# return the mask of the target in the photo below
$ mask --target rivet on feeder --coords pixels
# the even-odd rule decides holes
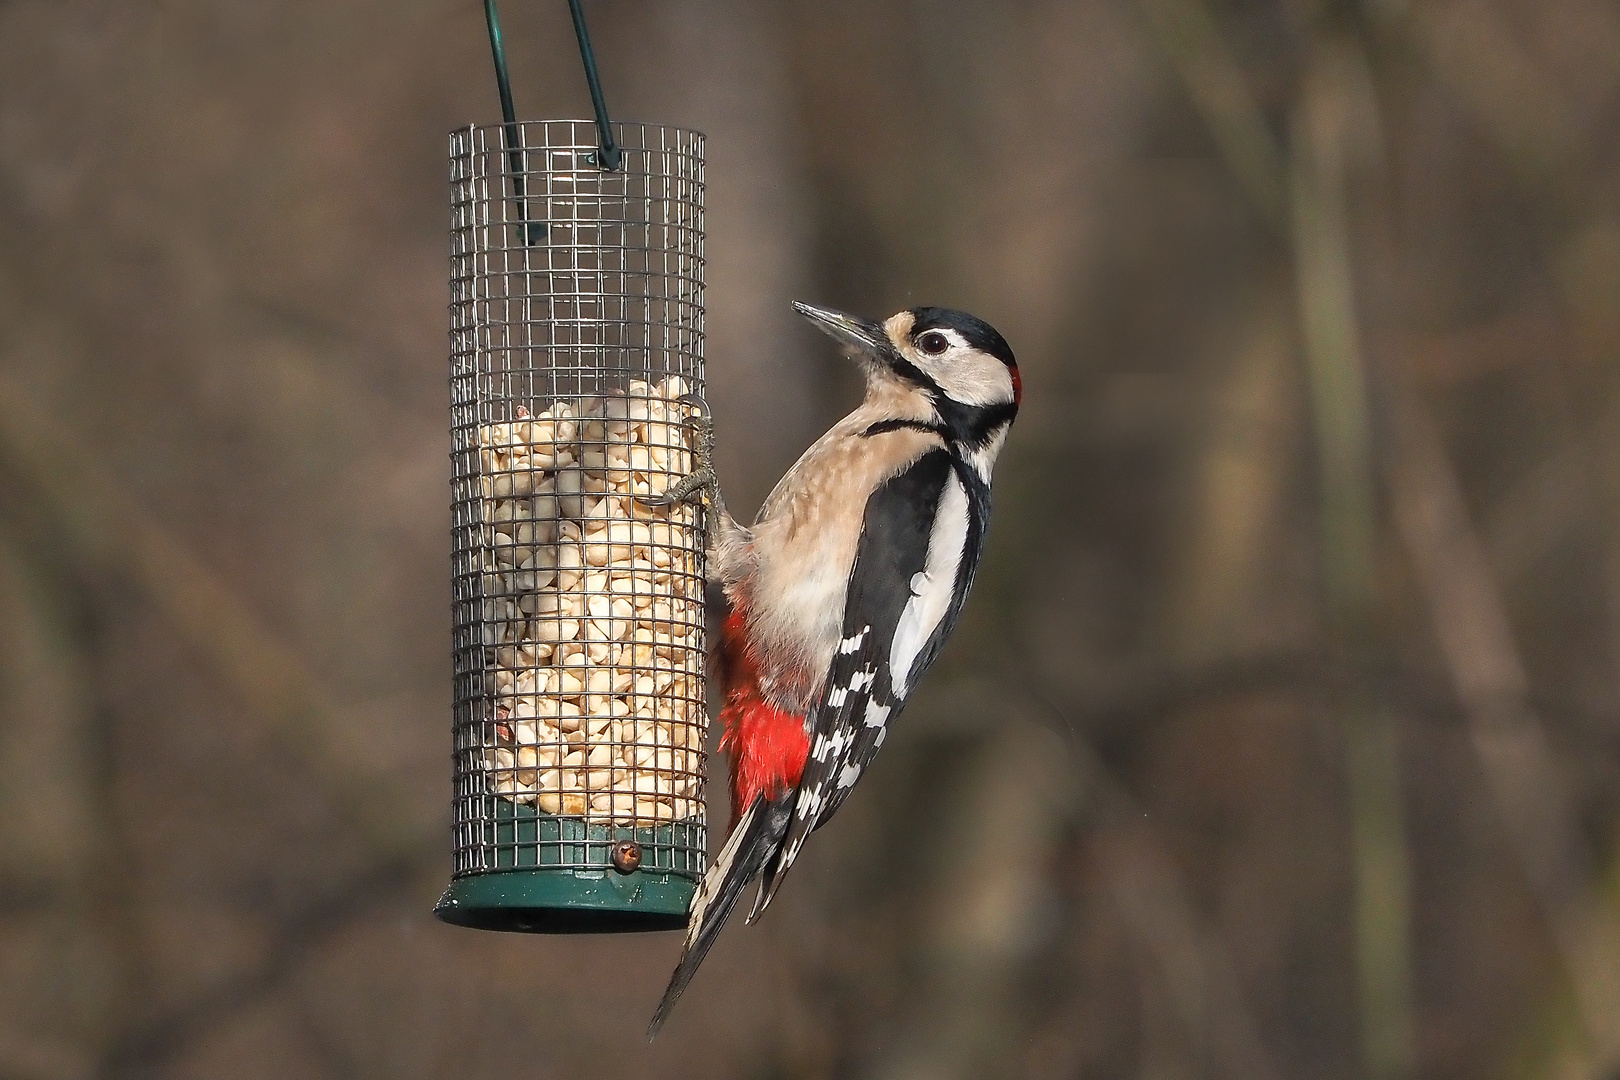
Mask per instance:
[[[614,845],[611,858],[614,866],[619,872],[628,874],[639,868],[642,858],[642,853],[640,845],[633,841],[623,840]]]
[[[454,877],[436,911],[446,921],[479,928],[541,932],[588,932],[680,928],[705,863],[705,525],[701,505],[655,503],[693,469],[691,433],[704,391],[704,138],[694,131],[608,121],[578,5],[572,4],[598,118],[520,123],[514,118],[493,0],[485,0],[503,101],[504,122],[451,134],[451,427],[453,615]]]

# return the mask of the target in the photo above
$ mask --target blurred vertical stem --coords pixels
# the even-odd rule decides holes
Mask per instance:
[[[1378,636],[1376,562],[1377,499],[1367,380],[1359,335],[1349,217],[1351,171],[1376,144],[1376,107],[1360,55],[1343,45],[1322,45],[1311,60],[1293,116],[1289,180],[1294,255],[1306,371],[1319,460],[1321,570],[1335,638],[1349,677],[1342,709],[1352,843],[1356,956],[1365,1072],[1373,1080],[1393,1080],[1411,1073],[1409,878],[1401,799],[1399,740],[1394,717],[1372,690]]]
[[[1222,41],[1215,18],[1206,5],[1196,0],[1141,0],[1144,12],[1188,90],[1191,101],[1209,127],[1225,161],[1253,205],[1271,227],[1285,229],[1284,168],[1278,148],[1241,67]]]

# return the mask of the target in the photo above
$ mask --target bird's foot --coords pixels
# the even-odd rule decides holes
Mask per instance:
[[[672,484],[661,495],[637,496],[637,501],[652,507],[668,507],[693,500],[695,495],[706,494],[711,507],[718,508],[723,505],[712,461],[714,438],[714,427],[710,411],[705,401],[696,394],[686,394],[675,400],[694,408],[694,413],[686,422],[694,433],[692,456],[694,468],[692,472]]]

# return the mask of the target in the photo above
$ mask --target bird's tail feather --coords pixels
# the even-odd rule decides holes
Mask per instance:
[[[782,850],[780,846],[764,867],[753,905],[745,921],[745,925],[753,925],[762,914],[775,892],[774,883],[780,866]]]
[[[792,793],[772,802],[759,794],[738,820],[730,838],[701,882],[690,907],[687,936],[683,953],[649,1026],[649,1040],[657,1034],[717,937],[747,883],[755,877],[775,853],[785,835],[791,816]]]

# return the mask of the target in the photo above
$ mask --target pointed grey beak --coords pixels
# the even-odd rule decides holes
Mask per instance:
[[[859,357],[880,360],[888,356],[893,350],[887,335],[881,325],[864,321],[844,313],[795,301],[792,306],[815,326]]]

